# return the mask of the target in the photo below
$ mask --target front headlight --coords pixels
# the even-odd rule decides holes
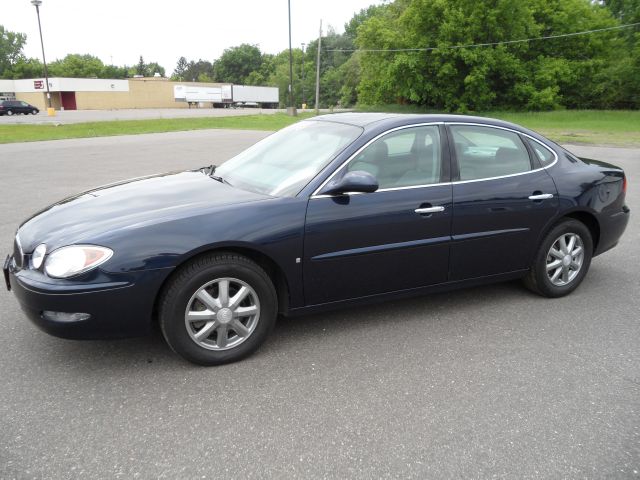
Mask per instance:
[[[104,247],[89,245],[74,245],[60,248],[50,253],[45,260],[44,270],[48,276],[56,278],[66,278],[83,273],[94,268],[107,261],[114,254],[111,249]]]

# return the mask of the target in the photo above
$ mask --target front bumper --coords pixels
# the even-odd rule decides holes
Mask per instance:
[[[156,295],[172,269],[157,269],[117,275],[95,271],[81,280],[59,280],[51,279],[39,272],[30,270],[17,270],[10,256],[4,266],[4,274],[8,287],[15,295],[24,313],[37,327],[50,334],[58,337],[76,339],[120,338],[146,334],[150,328]],[[82,313],[90,315],[87,319],[71,321],[61,320],[58,314],[54,319],[42,312]]]

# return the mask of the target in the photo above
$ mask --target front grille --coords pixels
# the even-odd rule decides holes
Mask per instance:
[[[15,264],[18,269],[22,269],[23,268],[24,260],[24,255],[23,253],[20,245],[18,236],[16,235],[15,239],[14,240],[14,250],[13,255]]]

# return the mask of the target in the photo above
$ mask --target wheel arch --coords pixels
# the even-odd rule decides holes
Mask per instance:
[[[564,212],[559,216],[550,221],[549,222],[540,235],[538,241],[538,245],[540,244],[551,230],[563,221],[569,219],[577,220],[585,225],[591,233],[593,245],[593,251],[595,252],[600,240],[600,225],[595,214],[585,210],[572,210],[574,211]]]
[[[600,238],[600,225],[595,215],[586,211],[582,210],[580,211],[574,211],[566,214],[557,221],[554,225],[558,223],[562,220],[568,218],[574,219],[584,224],[589,230],[591,234],[593,245],[593,252],[596,253]]]
[[[284,272],[272,258],[263,252],[255,248],[249,246],[227,245],[220,245],[196,251],[182,259],[162,283],[155,296],[153,310],[152,321],[156,322],[158,318],[158,304],[163,292],[168,284],[180,270],[183,266],[200,257],[214,253],[232,253],[244,256],[250,259],[263,268],[273,283],[276,290],[278,305],[278,313],[285,314],[289,311],[290,295],[289,283]]]

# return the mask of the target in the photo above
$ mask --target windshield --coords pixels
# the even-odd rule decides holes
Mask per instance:
[[[363,129],[355,126],[337,123],[320,121],[302,121],[269,136],[226,162],[215,170],[215,174],[236,187],[273,196],[294,196],[312,179],[341,151],[361,134]]]

